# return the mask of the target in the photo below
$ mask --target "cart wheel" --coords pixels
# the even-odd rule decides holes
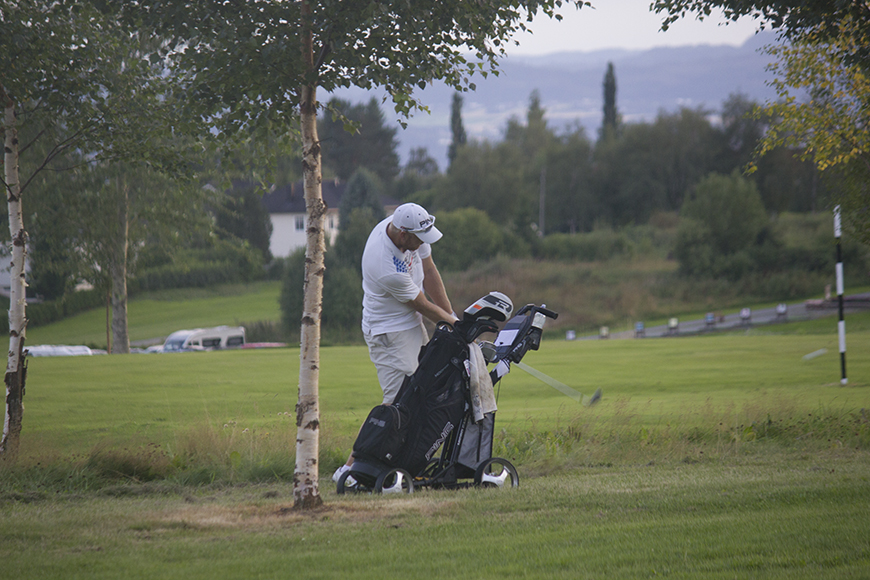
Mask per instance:
[[[519,487],[519,477],[516,469],[509,461],[495,457],[487,460],[477,467],[474,479],[474,485],[482,487],[494,487],[504,489]]]
[[[365,491],[371,491],[363,487],[356,479],[352,477],[351,471],[344,471],[339,478],[336,485],[336,493],[340,495],[347,493],[359,493]]]
[[[403,493],[408,494],[413,493],[414,489],[413,481],[409,473],[403,469],[392,469],[379,475],[376,481],[374,489],[375,493]]]

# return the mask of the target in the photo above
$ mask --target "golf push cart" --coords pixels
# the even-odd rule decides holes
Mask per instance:
[[[353,464],[337,480],[337,493],[412,493],[416,487],[453,488],[470,486],[517,487],[519,482],[516,469],[508,460],[492,456],[495,404],[492,386],[509,372],[511,363],[519,363],[529,350],[538,350],[546,317],[556,319],[558,313],[531,304],[524,306],[498,331],[497,323],[506,321],[514,309],[508,296],[492,291],[467,308],[461,320],[452,325],[446,322],[439,323],[430,341],[421,351],[418,369],[405,380],[393,404],[375,406],[364,422],[353,448]],[[495,342],[476,342],[482,334],[498,332]]]

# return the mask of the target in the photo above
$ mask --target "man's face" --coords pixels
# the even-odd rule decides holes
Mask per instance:
[[[404,245],[406,250],[413,251],[417,250],[421,246],[423,242],[415,235],[411,233],[407,232],[402,232],[404,237]]]

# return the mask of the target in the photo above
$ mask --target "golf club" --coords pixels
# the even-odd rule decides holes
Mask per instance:
[[[516,363],[516,365],[527,373],[545,383],[581,404],[587,407],[591,406],[598,402],[601,398],[602,392],[600,388],[595,391],[593,395],[588,397],[583,395],[579,392],[543,373],[523,362]]]

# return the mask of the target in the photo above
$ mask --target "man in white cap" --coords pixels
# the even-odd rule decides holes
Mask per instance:
[[[362,330],[384,394],[383,404],[392,404],[405,378],[416,370],[421,347],[428,342],[428,335],[423,323],[423,316],[434,322],[445,321],[452,323],[457,321],[438,270],[432,258],[430,245],[442,238],[442,233],[434,226],[435,218],[417,203],[407,203],[398,207],[392,216],[388,217],[375,226],[367,241],[362,258],[363,300]],[[347,465],[339,468],[332,478],[336,481],[353,461],[349,457]]]
[[[398,207],[392,216],[382,221],[374,228],[367,241],[362,258],[363,302],[362,329],[384,393],[384,404],[392,403],[405,377],[416,370],[420,349],[429,339],[422,320],[424,316],[434,322],[456,320],[440,275],[431,255],[431,244],[439,240],[443,234],[434,226],[435,218],[416,203],[407,203]]]

